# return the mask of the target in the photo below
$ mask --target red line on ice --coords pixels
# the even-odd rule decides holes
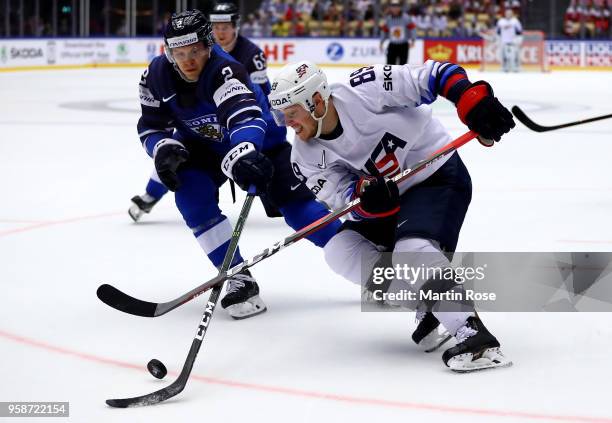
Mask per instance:
[[[34,224],[22,227],[0,231],[0,237],[17,233],[25,232],[41,228],[58,225],[73,223],[79,222],[87,220],[91,220],[108,217],[116,216],[124,214],[124,212],[110,212],[100,214],[83,216],[71,218],[60,220],[39,222]]]
[[[458,407],[433,404],[388,400],[303,390],[299,389],[234,381],[192,374],[191,378],[200,382],[255,391],[273,393],[291,396],[365,405],[448,413],[454,414],[517,418],[539,420],[596,423],[612,423],[612,418],[563,415],[552,415],[519,411]],[[0,330],[0,337],[25,345],[98,363],[137,370],[142,373],[144,366],[84,353],[57,346]],[[176,372],[169,372],[175,376]]]

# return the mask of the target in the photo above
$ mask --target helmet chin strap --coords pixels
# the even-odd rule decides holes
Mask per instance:
[[[315,116],[315,112],[314,111],[310,114],[315,120],[317,123],[317,130],[315,136],[314,134],[314,138],[318,138],[321,134],[322,129],[323,121],[327,114],[328,110],[328,99],[324,100],[325,109],[324,114],[320,117],[319,118]]]

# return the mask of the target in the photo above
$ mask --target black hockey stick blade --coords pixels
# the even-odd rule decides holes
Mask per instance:
[[[166,400],[177,395],[185,388],[208,327],[213,316],[214,311],[223,287],[222,283],[215,286],[208,301],[181,372],[178,378],[171,384],[166,387],[151,393],[136,397],[120,399],[111,399],[105,401],[108,406],[121,408],[152,405]],[[253,202],[255,194],[255,187],[251,185],[236,224],[220,270],[219,275],[225,275],[231,264],[238,246],[238,243]]]
[[[97,291],[97,295],[100,300],[109,306],[120,311],[130,314],[145,317],[157,317],[163,315],[189,301],[200,295],[217,284],[226,280],[224,276],[218,276],[184,294],[176,299],[166,302],[158,303],[141,300],[131,296],[111,285],[107,284],[100,285]]]
[[[185,385],[177,380],[172,384],[167,387],[152,393],[138,397],[119,399],[109,399],[105,401],[107,405],[117,408],[125,408],[151,405],[158,403],[170,398],[180,393],[184,389]]]
[[[138,299],[131,296],[108,284],[101,284],[97,290],[97,297],[103,302],[111,307],[129,314],[145,317],[155,317],[158,304]]]
[[[605,119],[612,118],[612,114],[609,114],[600,116],[567,123],[558,125],[550,126],[543,126],[536,123],[529,118],[517,105],[512,107],[512,112],[516,118],[528,128],[534,131],[539,132],[545,132],[564,128],[573,126],[592,122]]]
[[[195,338],[192,342],[188,355],[180,375],[174,382],[166,387],[151,393],[136,397],[117,399],[109,399],[105,401],[108,406],[119,408],[135,407],[152,405],[164,401],[177,395],[184,390],[199,350],[202,340]],[[221,287],[216,288],[220,294]],[[212,316],[212,310],[207,309]]]

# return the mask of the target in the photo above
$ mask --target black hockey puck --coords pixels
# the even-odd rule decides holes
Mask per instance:
[[[151,359],[147,365],[147,368],[151,374],[155,377],[159,379],[163,379],[166,375],[167,374],[167,370],[164,364],[160,361],[156,359]]]

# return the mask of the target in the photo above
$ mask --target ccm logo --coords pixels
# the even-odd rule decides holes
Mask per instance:
[[[210,322],[211,317],[215,307],[215,303],[213,303],[209,301],[206,306],[205,312],[203,316],[202,320],[199,326],[197,333],[195,337],[200,340],[202,340],[207,327]]]

